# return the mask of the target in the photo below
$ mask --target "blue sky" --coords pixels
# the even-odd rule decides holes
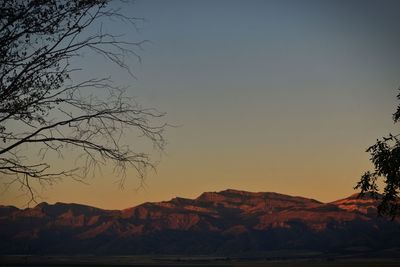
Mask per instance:
[[[324,201],[331,201],[353,193],[353,187],[363,172],[371,167],[365,149],[379,137],[399,130],[390,119],[398,102],[395,98],[400,81],[400,30],[399,1],[197,1],[190,0],[172,1],[141,0],[123,5],[122,12],[127,15],[144,18],[136,30],[123,23],[104,23],[105,30],[123,34],[130,41],[150,40],[138,51],[143,62],[130,58],[136,79],[111,64],[103,64],[104,59],[87,55],[82,62],[86,70],[79,75],[111,76],[117,84],[129,86],[128,93],[136,97],[140,103],[168,112],[167,121],[180,127],[170,129],[167,135],[169,144],[156,173],[149,173],[146,187],[136,192],[138,182],[133,171],[128,174],[129,178],[124,192],[110,185],[114,181],[107,172],[101,177],[91,180],[91,186],[65,182],[44,193],[48,201],[80,202],[107,208],[124,208],[146,201],[166,200],[175,196],[194,197],[205,191],[214,191],[231,188],[255,191],[270,191],[311,197]],[[19,203],[7,197],[2,202]],[[110,195],[109,199],[99,198],[104,194]],[[67,190],[74,190],[76,194],[68,194]]]

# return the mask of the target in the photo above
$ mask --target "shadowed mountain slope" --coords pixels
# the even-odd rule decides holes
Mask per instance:
[[[0,254],[79,253],[136,254],[211,254],[236,255],[242,253],[260,253],[273,250],[289,250],[310,249],[324,252],[335,251],[344,251],[355,247],[367,251],[400,247],[400,220],[391,221],[377,216],[376,209],[377,201],[368,195],[362,198],[355,195],[329,203],[324,203],[311,199],[268,192],[253,193],[235,190],[226,190],[219,192],[205,192],[195,199],[175,198],[169,201],[142,204],[138,206],[122,210],[104,210],[83,205],[57,203],[53,205],[42,203],[33,208],[23,209],[7,206],[0,206]]]

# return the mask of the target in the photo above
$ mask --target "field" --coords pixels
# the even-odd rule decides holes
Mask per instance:
[[[360,258],[343,258],[335,259],[331,258],[319,259],[315,258],[311,259],[288,259],[290,260],[281,259],[277,260],[228,258],[224,257],[195,257],[167,256],[163,257],[139,256],[97,256],[91,255],[69,256],[35,256],[20,255],[16,256],[0,256],[0,266],[21,267],[26,266],[43,267],[60,266],[64,267],[81,266],[122,266],[165,267],[177,266],[182,267],[231,267],[324,267],[399,267],[400,263],[399,259],[377,258],[366,259]]]

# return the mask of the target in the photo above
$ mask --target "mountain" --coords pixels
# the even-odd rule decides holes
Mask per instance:
[[[368,195],[361,198],[356,195],[329,203],[323,203],[313,199],[268,192],[255,193],[235,190],[226,190],[219,192],[205,192],[195,199],[175,198],[169,201],[142,204],[138,206],[122,210],[105,210],[83,205],[58,203],[51,205],[43,202],[33,208],[21,209],[9,206],[0,206],[0,254],[75,254],[90,253],[123,254],[180,254],[233,255],[261,253],[268,251],[283,250],[312,250],[324,253],[354,250],[361,251],[372,251],[396,248],[400,247],[400,220],[391,221],[376,215],[377,200]]]

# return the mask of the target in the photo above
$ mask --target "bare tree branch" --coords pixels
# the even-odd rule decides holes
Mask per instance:
[[[0,178],[5,180],[5,187],[17,183],[30,197],[30,201],[34,202],[37,195],[33,182],[42,185],[49,185],[66,177],[83,182],[84,177],[100,164],[113,163],[115,172],[121,176],[121,185],[125,178],[125,171],[129,166],[136,170],[140,179],[144,177],[147,169],[156,167],[149,154],[132,148],[132,142],[126,142],[126,132],[135,131],[137,135],[152,143],[157,150],[163,150],[165,145],[164,132],[168,125],[162,122],[165,114],[153,109],[143,108],[132,98],[126,96],[123,89],[113,84],[110,78],[90,79],[76,83],[71,77],[71,73],[76,70],[70,65],[71,59],[80,57],[84,51],[93,51],[134,76],[125,60],[128,55],[141,60],[137,52],[146,41],[128,42],[122,36],[104,32],[101,25],[96,33],[89,33],[89,27],[105,19],[117,19],[136,27],[137,18],[128,17],[109,7],[109,0],[26,0],[0,0],[0,89]],[[49,161],[49,153],[55,153],[62,159],[67,150],[80,151],[77,158],[81,164],[75,168],[69,169],[54,170]],[[23,148],[38,148],[39,157],[32,157]]]

